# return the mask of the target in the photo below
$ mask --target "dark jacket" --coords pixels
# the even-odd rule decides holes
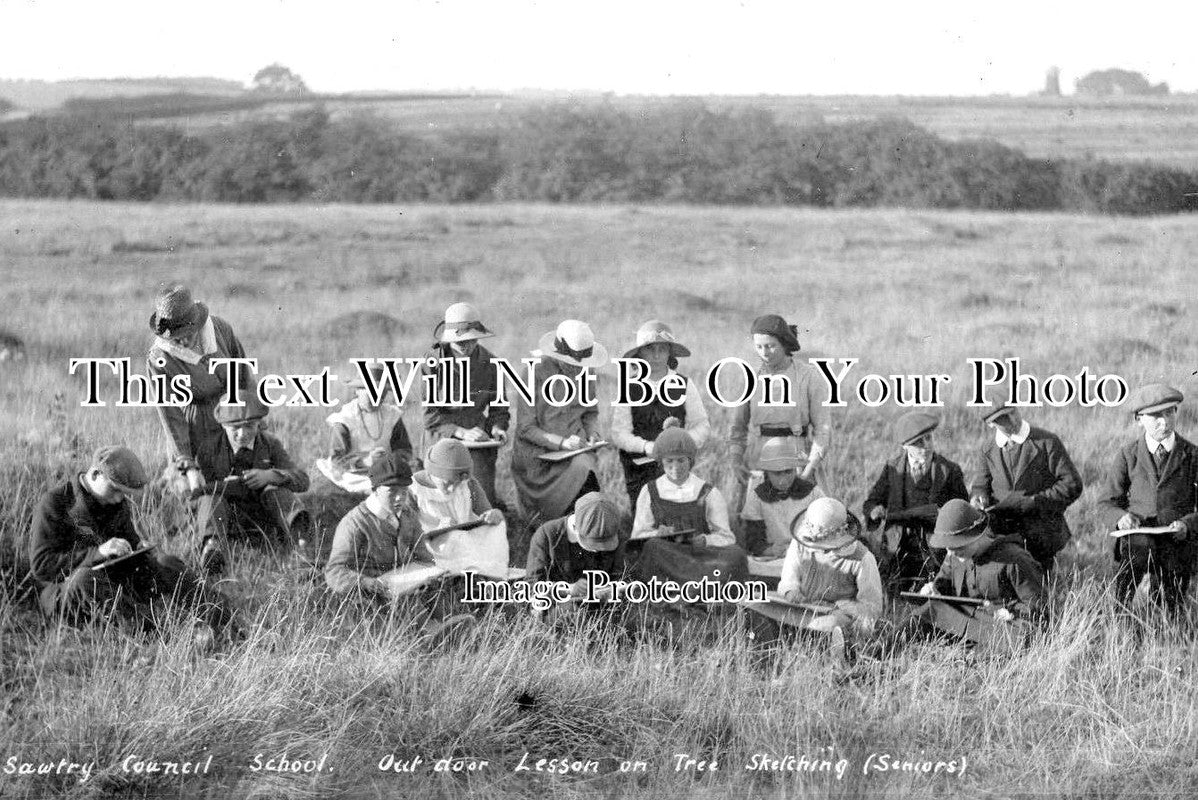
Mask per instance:
[[[470,383],[467,389],[469,406],[462,407],[438,406],[433,404],[434,398],[425,398],[423,425],[425,429],[425,451],[440,438],[453,438],[456,427],[469,428],[479,427],[489,435],[493,427],[508,430],[510,418],[510,408],[490,405],[496,400],[498,386],[495,366],[491,363],[492,353],[480,343],[468,359],[470,374]],[[434,359],[457,359],[448,344],[436,344],[424,357]],[[452,386],[452,376],[461,372],[456,362],[451,361],[444,373]],[[426,366],[422,369],[425,374],[435,371]]]
[[[952,499],[969,499],[961,466],[937,453],[933,453],[930,473],[931,485],[929,491],[931,503],[915,507],[906,496],[905,490],[909,471],[908,459],[905,452],[900,452],[897,456],[885,463],[863,505],[863,519],[868,519],[870,510],[877,505],[885,507],[890,518],[896,523],[929,528],[934,527],[938,509]]]
[[[530,582],[543,581],[563,581],[572,583],[584,577],[584,571],[591,570],[603,571],[613,578],[618,577],[623,572],[624,553],[623,541],[614,551],[592,552],[584,549],[579,545],[569,541],[566,523],[567,517],[561,517],[545,523],[538,528],[530,541],[526,566],[526,580]]]
[[[1064,510],[1081,496],[1083,486],[1081,479],[1063,444],[1056,435],[1031,425],[1029,435],[1022,444],[1014,447],[1009,474],[996,443],[992,438],[982,450],[980,468],[972,481],[971,492],[973,496],[986,495],[998,504],[992,514],[994,531],[1000,535],[1015,534],[1023,537],[1029,551],[1038,559],[1050,557],[1062,549],[1072,535],[1064,517]]]
[[[1198,447],[1177,434],[1174,448],[1159,475],[1144,436],[1140,435],[1117,451],[1107,474],[1098,503],[1103,520],[1113,531],[1120,517],[1126,512],[1131,512],[1149,525],[1167,525],[1178,520],[1185,522],[1188,532],[1187,539],[1198,538]]]
[[[265,431],[259,431],[254,443],[252,465],[253,469],[271,470],[283,479],[281,486],[295,493],[300,493],[308,490],[309,480],[306,472],[296,466],[279,439]],[[227,436],[223,435],[199,455],[199,463],[205,479],[210,482],[222,481],[225,477],[242,472],[234,467],[234,453]]]
[[[31,532],[30,559],[32,576],[42,585],[63,581],[75,568],[96,564],[106,559],[98,554],[98,547],[111,538],[126,539],[135,550],[140,546],[140,540],[134,528],[128,500],[112,506],[104,505],[90,495],[81,482],[81,476],[77,475],[69,481],[47,492],[35,510]]]
[[[988,600],[996,606],[1005,607],[1023,618],[1040,612],[1046,597],[1043,572],[1036,561],[1020,542],[1018,536],[997,537],[992,546],[972,559],[963,559],[950,554],[946,556],[934,581],[937,592],[946,595]]]

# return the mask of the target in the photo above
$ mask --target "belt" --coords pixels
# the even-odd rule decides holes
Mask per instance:
[[[760,425],[759,432],[762,437],[792,437],[797,435],[790,426],[782,425]]]

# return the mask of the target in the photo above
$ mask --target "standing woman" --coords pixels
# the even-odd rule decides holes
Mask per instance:
[[[618,448],[631,508],[635,512],[641,488],[662,475],[662,469],[654,451],[654,442],[664,429],[680,426],[690,435],[697,449],[701,449],[710,435],[710,424],[697,387],[689,378],[685,378],[684,402],[676,407],[664,404],[658,388],[668,375],[677,375],[678,358],[690,357],[690,350],[676,340],[669,325],[657,320],[649,320],[637,330],[635,345],[624,353],[624,358],[640,358],[649,364],[649,373],[640,377],[653,388],[654,396],[649,404],[636,407],[619,406],[612,409],[611,441]]]
[[[193,396],[191,404],[185,407],[157,406],[157,412],[172,448],[175,464],[181,474],[185,474],[192,488],[201,488],[206,484],[198,464],[216,451],[226,436],[214,413],[217,403],[228,390],[225,368],[209,373],[209,362],[215,358],[245,358],[245,352],[228,322],[210,315],[205,304],[194,301],[188,287],[175,285],[160,293],[149,326],[156,336],[147,358],[147,369],[151,377],[164,376],[168,383],[178,375],[187,374]]]
[[[512,471],[522,511],[532,526],[563,516],[573,509],[575,500],[583,494],[600,491],[595,453],[590,451],[555,461],[542,460],[539,456],[558,451],[575,451],[599,440],[597,405],[583,406],[577,394],[570,403],[559,407],[546,401],[543,386],[558,375],[573,383],[589,368],[598,368],[608,362],[607,350],[596,341],[589,325],[577,320],[564,320],[554,332],[545,333],[533,355],[542,358],[534,371],[532,406],[518,399],[516,436],[513,448]],[[557,386],[553,396],[561,398],[563,391]]]
[[[730,449],[737,478],[736,507],[741,506],[746,488],[753,489],[761,480],[760,451],[765,440],[772,437],[795,437],[801,457],[806,449],[806,462],[798,476],[804,480],[819,483],[816,470],[832,437],[829,410],[822,405],[826,398],[826,391],[815,368],[795,360],[792,355],[800,350],[795,326],[790,325],[779,315],[771,314],[756,318],[751,329],[754,347],[762,363],[756,373],[758,386],[762,375],[779,375],[788,378],[791,404],[782,405],[784,387],[779,380],[771,386],[771,398],[777,405],[762,407],[760,388],[755,388],[750,401],[736,409],[730,434]]]
[[[436,368],[440,390],[446,391],[461,379],[463,368],[458,359],[466,361],[470,382],[466,388],[468,405],[461,407],[437,404],[438,398],[425,398],[423,449],[426,459],[434,444],[443,439],[459,439],[468,450],[473,464],[473,475],[481,485],[491,507],[503,509],[495,490],[496,464],[499,445],[506,441],[510,417],[509,409],[493,406],[498,387],[495,367],[490,363],[494,355],[478,341],[495,335],[481,322],[478,309],[469,303],[456,303],[446,309],[443,320],[434,330],[436,341],[426,356],[444,365]]]

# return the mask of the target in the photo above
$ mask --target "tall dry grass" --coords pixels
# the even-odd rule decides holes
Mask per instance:
[[[3,716],[0,757],[31,761],[96,760],[100,774],[83,786],[63,777],[21,778],[0,773],[4,796],[432,797],[470,793],[504,796],[950,796],[1181,794],[1195,789],[1194,646],[1189,636],[1118,622],[1110,598],[1107,541],[1095,515],[1095,487],[1117,443],[1135,431],[1119,409],[1044,409],[1029,416],[1063,437],[1088,486],[1068,515],[1076,533],[1056,580],[1054,621],[1029,649],[1012,657],[975,657],[957,648],[917,644],[843,675],[814,646],[796,648],[774,669],[762,666],[733,616],[679,641],[613,637],[594,630],[550,638],[515,614],[496,614],[465,640],[431,648],[410,623],[411,609],[373,615],[332,601],[279,559],[251,552],[240,554],[233,573],[250,631],[247,641],[215,655],[195,649],[185,619],[169,623],[162,639],[46,627],[31,610],[28,587],[20,585],[30,510],[44,488],[81,467],[95,444],[122,440],[158,468],[167,452],[152,410],[78,409],[82,384],[65,373],[69,356],[144,356],[157,282],[182,279],[237,331],[268,372],[315,372],[353,356],[419,356],[443,307],[466,298],[481,306],[497,354],[518,358],[563,317],[586,318],[609,349],[621,353],[645,318],[667,319],[695,354],[682,368],[694,376],[727,354],[751,359],[748,324],[759,312],[778,311],[799,324],[805,352],[861,358],[853,373],[948,373],[954,378],[937,447],[969,466],[985,434],[973,413],[961,408],[967,356],[1023,356],[1028,373],[1092,371],[1174,383],[1192,396],[1195,333],[1186,304],[1198,282],[1188,262],[1196,234],[1184,219],[1104,220],[1064,216],[589,208],[243,208],[4,203],[2,325],[26,340],[27,360],[1,365],[0,537]],[[853,406],[837,413],[828,477],[832,491],[858,507],[880,462],[895,450],[888,430],[899,409]],[[756,774],[742,769],[754,753],[823,755],[829,750],[852,764],[845,776]],[[324,445],[322,410],[286,409],[270,423],[300,460],[310,464]],[[376,765],[389,752],[398,758],[470,756],[491,761],[491,770],[471,775],[383,774]],[[967,758],[964,777],[861,774],[867,755],[886,752],[917,760]],[[213,774],[183,781],[125,775],[119,765],[131,753],[167,761],[212,754]],[[512,772],[523,752],[601,761],[601,775],[551,777]],[[309,759],[328,752],[333,771],[315,777],[253,774],[251,759],[284,753]],[[724,486],[727,412],[708,404],[717,435],[697,471]],[[163,499],[151,492],[138,510],[147,538],[163,536]],[[721,770],[699,776],[672,771],[676,752],[720,759]],[[602,458],[604,487],[623,502],[619,468],[610,452]],[[643,776],[610,772],[622,758],[649,762]],[[505,455],[501,459],[500,493],[512,496]],[[1178,427],[1193,432],[1194,413],[1185,407]],[[406,410],[409,431],[419,431],[417,407]]]

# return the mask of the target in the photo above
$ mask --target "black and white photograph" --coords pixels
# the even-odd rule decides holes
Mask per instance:
[[[1173,798],[1198,794],[1198,589],[1198,268],[1198,15],[1188,3],[858,3],[482,0],[304,1],[0,0],[0,796],[11,800],[429,798]]]

